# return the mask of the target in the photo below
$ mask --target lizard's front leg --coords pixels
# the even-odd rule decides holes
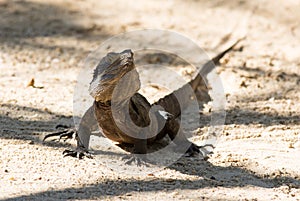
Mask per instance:
[[[88,152],[89,142],[92,131],[96,130],[97,126],[97,122],[94,115],[94,108],[92,105],[85,113],[80,122],[78,130],[77,131],[74,127],[73,129],[69,129],[59,132],[53,133],[46,135],[43,141],[50,137],[59,136],[59,140],[60,139],[64,137],[71,138],[75,133],[75,137],[77,141],[77,145],[76,149],[72,150],[66,149],[63,153],[64,156],[70,156],[75,157],[81,159],[85,156],[89,158],[92,158],[91,154]]]

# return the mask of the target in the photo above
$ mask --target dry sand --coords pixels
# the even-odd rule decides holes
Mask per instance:
[[[0,0],[0,148],[0,200],[184,200],[300,200],[300,141],[299,137],[300,125],[300,35],[299,14],[300,2],[296,0],[281,1],[235,1],[231,0],[191,1],[129,1],[63,0],[44,1],[40,0],[24,1]],[[41,142],[42,136],[55,130],[55,125],[62,124],[72,126],[72,107],[74,87],[80,70],[78,63],[107,38],[123,32],[142,28],[155,28],[172,30],[181,33],[194,40],[212,56],[219,51],[219,43],[223,37],[231,31],[237,35],[247,33],[247,39],[242,43],[243,51],[235,51],[227,55],[218,69],[218,73],[222,79],[227,99],[227,116],[224,128],[213,154],[207,162],[194,158],[182,158],[171,166],[153,174],[134,176],[122,174],[90,159],[62,158],[62,151],[71,146],[74,142]],[[202,123],[198,135],[208,130],[209,124]],[[28,82],[34,77],[36,88],[27,87]]]

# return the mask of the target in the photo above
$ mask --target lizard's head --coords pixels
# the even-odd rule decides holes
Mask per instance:
[[[133,56],[133,52],[128,49],[120,53],[116,53],[112,52],[108,53],[100,62],[94,71],[93,78],[92,82],[90,83],[89,92],[92,97],[97,101],[105,102],[111,100],[112,95],[114,90],[117,85],[122,87],[117,90],[124,94],[122,98],[131,97],[135,92],[139,90],[140,86],[140,82],[135,68]],[[121,79],[125,74],[127,74],[126,79]],[[122,83],[120,85],[120,79]]]

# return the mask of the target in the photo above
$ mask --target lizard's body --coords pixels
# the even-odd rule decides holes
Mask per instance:
[[[94,76],[89,89],[91,95],[94,99],[93,106],[87,110],[80,123],[77,136],[78,148],[81,151],[87,151],[91,134],[96,123],[102,129],[102,133],[108,138],[113,141],[121,143],[134,144],[134,153],[139,154],[143,154],[147,153],[147,144],[153,143],[167,135],[178,145],[184,145],[189,144],[186,152],[190,154],[199,153],[200,147],[188,141],[180,127],[179,118],[182,110],[189,105],[190,96],[187,92],[189,88],[196,91],[199,84],[206,75],[213,69],[214,63],[218,63],[221,58],[237,44],[237,42],[205,64],[197,76],[184,86],[154,103],[150,105],[146,98],[137,92],[140,87],[140,82],[134,64],[132,50],[126,50],[120,53],[110,53],[100,61],[94,72]],[[78,150],[76,151],[66,151],[65,155],[78,156]],[[123,82],[120,89],[115,94],[114,90],[120,81]],[[161,108],[150,112],[152,106],[160,106]],[[164,116],[158,111],[162,108],[166,112]],[[45,139],[56,134],[50,134],[43,139]],[[127,73],[128,75],[126,79],[121,80]],[[113,108],[118,115],[114,115]],[[132,121],[135,126],[130,126]],[[129,109],[129,115],[125,114]],[[181,100],[179,105],[178,96]]]

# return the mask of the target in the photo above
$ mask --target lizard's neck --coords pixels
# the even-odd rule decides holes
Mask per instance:
[[[129,102],[132,96],[125,96],[124,99],[117,98],[113,98],[113,101],[112,98],[114,96],[110,95],[109,97],[110,97],[109,99],[101,100],[95,100],[96,103],[102,107],[111,107],[113,105],[115,107],[123,107],[127,105],[128,105]]]
[[[136,70],[132,70],[123,76],[119,79],[112,82],[104,82],[100,83],[94,82],[91,83],[91,87],[90,94],[94,97],[95,101],[102,105],[121,105],[119,106],[126,104],[130,99],[140,88],[141,83],[140,82],[138,74]]]

